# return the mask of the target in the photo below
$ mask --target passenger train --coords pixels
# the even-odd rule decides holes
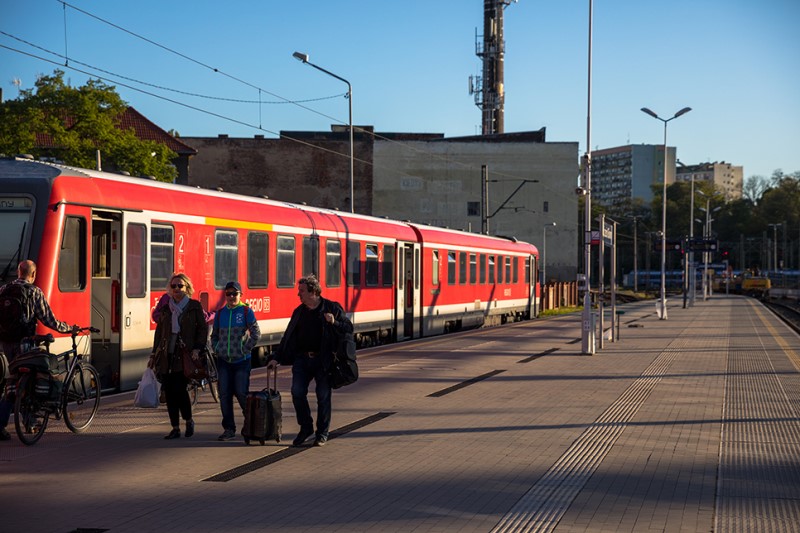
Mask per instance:
[[[91,360],[100,372],[104,390],[129,390],[135,388],[151,351],[154,325],[150,317],[173,272],[185,272],[194,282],[194,296],[210,312],[224,306],[223,288],[230,279],[241,282],[244,300],[254,311],[263,334],[253,353],[256,367],[279,341],[293,309],[298,305],[296,279],[312,272],[320,278],[324,296],[341,303],[353,322],[358,341],[363,345],[436,335],[463,328],[490,325],[536,317],[540,306],[538,251],[533,245],[508,239],[299,205],[18,158],[0,159],[0,266],[3,284],[15,278],[17,262],[28,257],[38,263],[37,285],[42,288],[58,318],[71,324],[92,325],[101,330],[91,338]],[[61,336],[56,343],[64,343],[69,339]]]

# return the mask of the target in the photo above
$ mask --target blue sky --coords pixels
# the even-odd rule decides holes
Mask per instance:
[[[196,0],[113,2],[97,0],[70,0],[68,7],[55,0],[0,0],[0,45],[54,60],[53,64],[0,47],[0,83],[5,99],[17,98],[16,78],[29,89],[39,73],[50,74],[60,64],[73,85],[84,84],[88,76],[64,66],[64,59],[23,43],[19,39],[71,59],[69,65],[107,77],[126,101],[165,129],[175,129],[183,136],[276,136],[280,130],[328,130],[333,122],[347,123],[346,85],[292,58],[294,50],[309,54],[310,61],[352,82],[354,124],[373,125],[378,132],[427,132],[458,136],[480,133],[480,112],[468,90],[468,77],[481,71],[475,52],[475,33],[482,33],[483,0],[379,0],[233,1],[225,3]],[[693,111],[669,123],[668,141],[684,164],[723,160],[744,167],[745,177],[800,170],[800,0],[673,0],[665,3],[646,0],[594,1],[592,148],[663,143],[663,124],[639,111],[646,106],[665,118],[688,105]],[[505,132],[547,129],[548,142],[578,142],[582,154],[586,148],[588,0],[521,0],[505,9]],[[126,84],[205,111],[199,111],[122,86]],[[170,92],[125,80],[121,76],[175,90]],[[117,29],[79,10],[113,23]],[[146,37],[150,44],[126,32]]]

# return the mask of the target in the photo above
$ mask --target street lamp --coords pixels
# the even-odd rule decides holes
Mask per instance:
[[[548,227],[555,227],[557,222],[551,222],[543,225],[543,241],[542,264],[542,280],[543,284],[547,285],[546,270],[546,231]]]
[[[329,71],[310,62],[307,54],[298,52],[294,52],[293,57],[310,66],[322,72],[347,84],[348,89],[347,96],[349,104],[349,147],[350,169],[350,212],[354,214],[354,165],[353,142],[353,129],[352,106],[352,88],[349,81]]]
[[[661,283],[660,294],[659,317],[662,321],[667,319],[666,297],[665,292],[666,276],[665,272],[666,266],[666,218],[667,196],[667,126],[668,122],[683,115],[691,111],[691,107],[685,107],[674,114],[674,116],[668,119],[663,119],[650,109],[645,107],[641,111],[664,123],[664,138],[663,147],[664,153],[663,168],[664,166],[663,177],[662,206],[662,233],[661,238],[662,242],[661,259]]]

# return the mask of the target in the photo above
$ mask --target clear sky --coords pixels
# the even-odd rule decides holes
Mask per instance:
[[[16,80],[31,89],[38,73],[50,74],[60,64],[73,86],[85,83],[88,75],[63,66],[67,55],[71,67],[106,77],[127,102],[163,128],[177,130],[182,136],[276,136],[282,130],[329,130],[331,123],[347,123],[346,85],[292,58],[293,51],[308,53],[310,61],[352,82],[354,124],[374,126],[377,132],[423,132],[459,136],[480,133],[480,112],[468,90],[468,76],[480,73],[480,62],[475,53],[475,36],[482,33],[483,0],[310,0],[152,1],[71,0],[67,6],[55,0],[0,0],[0,83],[5,99],[17,98]],[[800,0],[595,0],[594,9],[593,70],[591,149],[633,144],[662,144],[663,124],[639,111],[647,106],[666,119],[687,105],[694,110],[668,124],[668,145],[677,147],[679,161],[688,164],[722,160],[744,167],[745,177],[800,170]],[[581,154],[586,150],[588,0],[520,0],[505,9],[505,132],[528,131],[546,127],[549,142],[578,142]],[[55,61],[50,63],[4,48],[9,47]],[[123,83],[162,97],[141,93]]]

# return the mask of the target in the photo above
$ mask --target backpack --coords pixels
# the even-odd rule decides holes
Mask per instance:
[[[0,293],[0,341],[10,343],[16,343],[29,334],[29,310],[31,306],[31,292],[27,284],[15,283],[12,282],[5,285]]]

